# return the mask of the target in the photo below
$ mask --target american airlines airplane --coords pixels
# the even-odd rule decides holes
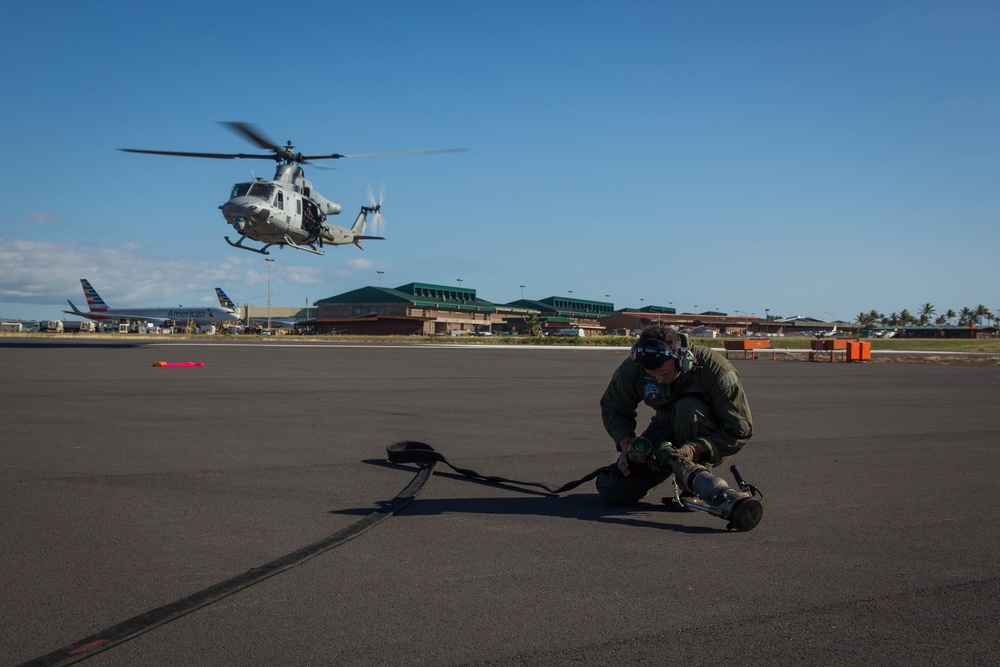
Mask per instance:
[[[71,314],[97,321],[120,321],[125,320],[151,322],[160,325],[169,322],[184,324],[191,322],[196,326],[211,325],[221,325],[227,322],[233,322],[239,319],[235,309],[214,306],[205,307],[147,308],[123,309],[111,309],[86,279],[81,279],[83,289],[90,311],[86,312],[80,310],[68,299],[72,311],[62,311]]]

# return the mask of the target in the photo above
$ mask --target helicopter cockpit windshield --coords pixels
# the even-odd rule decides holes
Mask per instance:
[[[275,189],[273,185],[256,182],[251,183],[239,183],[233,186],[230,199],[247,196],[259,198],[269,202],[272,198]]]

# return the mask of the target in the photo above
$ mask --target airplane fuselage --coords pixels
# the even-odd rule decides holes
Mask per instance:
[[[126,321],[152,322],[159,325],[174,322],[184,325],[191,323],[197,326],[218,325],[238,321],[239,317],[234,308],[224,307],[211,307],[187,308],[180,306],[173,308],[144,308],[122,309],[111,308],[100,296],[87,279],[81,278],[81,284],[90,310],[87,312],[79,310],[72,301],[68,301],[72,310],[65,313],[101,322]],[[220,288],[216,288],[217,295],[221,292]]]
[[[232,311],[218,307],[204,307],[194,308],[178,307],[172,308],[109,309],[105,311],[78,312],[74,313],[95,321],[149,321],[160,323],[171,321],[182,325],[192,322],[195,326],[218,325],[238,321],[239,317]]]

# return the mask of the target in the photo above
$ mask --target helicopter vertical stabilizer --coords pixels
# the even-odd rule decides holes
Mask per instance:
[[[356,236],[363,236],[367,225],[367,212],[366,207],[362,207],[360,212],[351,228],[351,232]]]

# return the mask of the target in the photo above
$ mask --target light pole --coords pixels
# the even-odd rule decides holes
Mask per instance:
[[[271,328],[271,293],[270,289],[271,277],[271,264],[275,261],[272,259],[266,259],[268,271],[267,292],[267,326],[269,333]]]
[[[745,320],[744,336],[748,335],[749,322]],[[734,312],[741,314],[746,318],[747,318],[747,314],[743,311],[739,310],[735,310]]]
[[[384,273],[385,272],[381,270],[377,270],[377,273],[379,277],[379,286],[381,289],[382,285],[382,277]]]
[[[463,281],[464,283],[463,279],[460,278],[456,278],[459,288],[461,288]]]
[[[524,291],[525,285],[521,284],[522,285],[519,285],[521,292],[521,298],[523,301],[524,296],[523,289]]]

